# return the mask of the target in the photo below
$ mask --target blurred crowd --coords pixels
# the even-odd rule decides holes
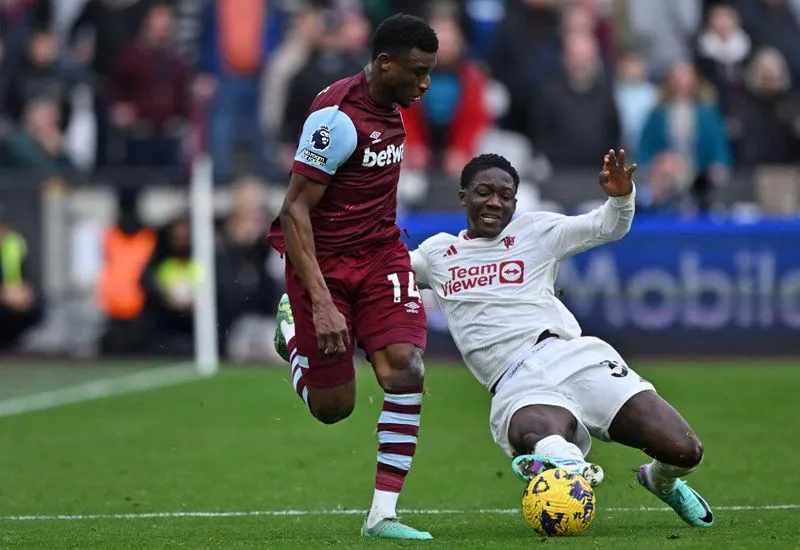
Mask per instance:
[[[218,275],[220,322],[232,326],[248,310],[266,318],[274,307],[275,283],[265,273],[264,210],[247,206],[261,203],[265,187],[283,188],[306,111],[317,92],[335,80],[358,72],[368,61],[372,29],[384,18],[401,10],[427,18],[438,34],[441,46],[429,93],[403,114],[407,132],[401,188],[402,208],[453,207],[453,183],[470,156],[485,151],[503,152],[519,168],[525,189],[566,170],[596,170],[609,147],[624,147],[641,168],[637,174],[639,212],[672,215],[713,210],[717,192],[738,172],[746,171],[759,209],[776,214],[796,214],[800,190],[800,0],[0,0],[0,167],[49,173],[90,175],[117,168],[127,190],[120,194],[118,219],[103,244],[126,252],[120,256],[107,247],[100,285],[101,306],[112,321],[102,342],[111,349],[147,339],[155,331],[191,332],[191,288],[201,275],[189,260],[189,220],[183,216],[155,232],[138,219],[135,187],[152,182],[135,169],[156,169],[176,181],[186,181],[192,161],[201,150],[211,152],[217,188],[233,187],[237,206],[218,228],[220,265],[235,275]]]
[[[92,172],[103,167],[160,167],[184,176],[195,153],[206,148],[213,156],[217,183],[223,184],[242,174],[256,175],[272,185],[284,185],[299,129],[313,95],[332,81],[355,72],[368,63],[370,33],[384,17],[401,10],[426,17],[436,29],[442,44],[430,94],[406,113],[407,138],[402,199],[412,207],[443,195],[470,155],[502,146],[530,182],[566,167],[595,167],[608,147],[623,145],[642,168],[642,210],[708,209],[716,187],[725,184],[733,168],[767,168],[772,177],[755,177],[753,185],[776,188],[759,190],[767,207],[780,209],[796,175],[792,170],[774,171],[799,162],[800,108],[797,97],[800,74],[800,0],[294,0],[1,0],[0,5],[2,72],[0,95],[0,164],[31,170]]]

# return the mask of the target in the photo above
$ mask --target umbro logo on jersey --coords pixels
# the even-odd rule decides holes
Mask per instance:
[[[380,136],[381,136],[381,132],[377,131],[373,131],[369,136],[372,141],[373,144],[379,143],[381,141]]]
[[[459,253],[454,245],[450,245],[450,246],[443,255],[442,257],[447,257],[455,255]]]
[[[404,304],[407,313],[418,314],[421,307],[417,302],[408,302]]]

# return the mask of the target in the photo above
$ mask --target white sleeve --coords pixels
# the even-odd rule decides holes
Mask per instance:
[[[611,197],[601,206],[586,214],[575,216],[567,216],[553,213],[547,214],[537,214],[537,225],[541,235],[541,244],[550,251],[553,256],[560,259],[621,238],[627,234],[630,229],[635,209],[635,188],[631,194],[623,197]]]
[[[428,263],[427,258],[424,253],[420,248],[410,251],[410,256],[412,268],[416,275],[417,286],[420,288],[430,288],[429,278]]]

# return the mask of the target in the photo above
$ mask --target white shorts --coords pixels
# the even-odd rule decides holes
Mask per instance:
[[[529,354],[507,370],[497,384],[491,405],[490,426],[495,442],[511,457],[516,454],[508,441],[508,433],[512,417],[517,410],[530,405],[551,405],[568,409],[579,420],[575,443],[586,456],[591,448],[591,435],[608,442],[610,425],[619,410],[633,395],[646,390],[654,390],[654,386],[642,378],[628,366],[614,348],[602,340],[592,337],[580,337],[573,339],[548,338],[536,345]]]

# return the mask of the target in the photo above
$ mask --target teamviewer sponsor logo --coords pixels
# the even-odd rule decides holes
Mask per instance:
[[[505,284],[519,284],[523,282],[524,274],[524,265],[523,261],[514,260],[510,261],[500,262],[499,267],[499,282]]]
[[[524,280],[524,262],[517,260],[510,260],[501,262],[494,262],[477,266],[464,267],[458,266],[449,268],[450,278],[443,286],[443,295],[447,296],[475,288],[486,287],[502,284],[522,284]]]
[[[382,167],[394,164],[399,163],[403,160],[404,149],[404,145],[402,144],[398,146],[390,145],[385,149],[378,152],[374,152],[368,147],[364,149],[364,153],[362,161],[362,166],[367,167],[372,167],[377,166]]]

